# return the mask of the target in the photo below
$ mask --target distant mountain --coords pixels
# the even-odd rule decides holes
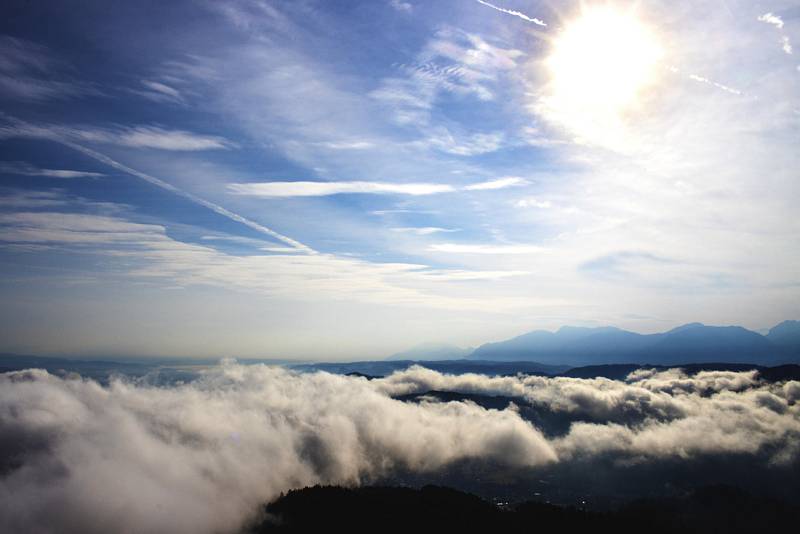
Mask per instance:
[[[789,320],[781,323],[771,329],[766,337],[769,341],[776,345],[783,347],[800,355],[800,321],[793,320]]]
[[[423,360],[427,361],[448,360],[456,360],[465,358],[474,350],[471,348],[462,348],[451,344],[437,343],[424,343],[416,346],[404,351],[389,356],[386,360]]]
[[[698,323],[690,323],[662,333],[646,335],[611,327],[592,328],[576,327],[563,327],[555,332],[537,330],[502,342],[488,343],[477,348],[468,358],[472,359],[506,361],[535,361],[547,364],[586,365],[637,363],[661,365],[714,362],[769,364],[800,362],[800,321],[787,321],[772,329],[767,336],[736,326],[709,326]]]

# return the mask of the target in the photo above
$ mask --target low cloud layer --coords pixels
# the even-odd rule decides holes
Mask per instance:
[[[106,388],[81,378],[60,378],[39,370],[0,374],[0,530],[27,532],[233,532],[257,514],[260,505],[289,489],[318,483],[358,484],[386,476],[399,469],[428,473],[462,460],[480,460],[533,469],[599,455],[612,454],[642,462],[730,453],[754,455],[776,466],[796,462],[800,432],[800,382],[770,384],[760,381],[756,373],[704,372],[691,377],[678,370],[633,373],[625,382],[597,379],[522,377],[451,376],[416,367],[376,381],[321,373],[301,374],[274,367],[237,365],[228,361],[190,384],[161,388],[118,380]],[[525,419],[523,410],[513,404],[503,410],[487,410],[472,402],[404,402],[393,397],[435,390],[505,396],[573,420],[566,433],[551,435]]]

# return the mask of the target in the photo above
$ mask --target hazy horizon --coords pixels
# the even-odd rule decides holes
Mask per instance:
[[[146,354],[101,352],[75,352],[25,353],[6,351],[0,351],[0,354],[13,354],[71,359],[79,360],[83,358],[91,360],[108,359],[121,361],[174,360],[202,360],[210,362],[218,362],[228,359],[244,361],[268,361],[277,363],[328,362],[345,362],[361,360],[382,360],[410,350],[432,346],[452,347],[467,350],[473,350],[485,344],[505,341],[532,332],[544,331],[554,333],[563,328],[575,327],[582,328],[620,328],[613,325],[602,325],[590,324],[584,325],[567,324],[551,329],[533,328],[511,334],[506,338],[492,338],[473,345],[460,344],[452,341],[434,342],[425,341],[402,345],[388,352],[376,352],[361,354],[345,353],[338,357],[332,356],[330,352],[324,350],[319,354],[312,353],[283,358],[278,355],[239,355],[231,353],[213,354]],[[719,327],[741,327],[765,336],[775,325],[758,329],[751,329],[741,325],[705,325],[702,326]],[[690,323],[677,324],[661,330],[632,332],[645,335],[663,333],[685,325],[698,323],[694,321]],[[786,322],[794,322],[794,319],[787,319]],[[759,363],[754,359],[753,364]]]

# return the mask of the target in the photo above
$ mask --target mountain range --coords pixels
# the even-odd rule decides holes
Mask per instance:
[[[661,365],[716,362],[747,363],[766,365],[800,362],[800,321],[784,321],[764,335],[739,326],[709,326],[699,323],[690,323],[662,333],[642,334],[613,327],[600,327],[596,328],[565,326],[555,332],[537,330],[503,341],[484,344],[465,356],[467,360],[500,361],[527,361],[550,365],[564,365],[577,366],[616,363],[631,363]],[[418,357],[406,359],[429,359],[423,350],[417,350],[412,353]]]

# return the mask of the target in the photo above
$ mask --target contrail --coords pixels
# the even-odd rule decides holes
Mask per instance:
[[[486,6],[501,12],[518,17],[528,22],[544,27],[548,25],[540,19],[536,18],[532,18],[518,11],[510,10],[499,7],[487,2],[483,0],[475,0],[479,3]]]
[[[0,111],[0,118],[5,119],[13,125],[11,128],[0,125],[0,138],[7,137],[28,137],[45,139],[59,143],[120,171],[139,178],[209,209],[216,213],[280,241],[298,250],[311,254],[317,254],[317,251],[302,243],[246,218],[216,204],[183,190],[165,181],[127,166],[103,154],[81,145],[68,140],[64,134],[37,127],[8,115]]]
[[[58,142],[111,167],[144,180],[154,185],[183,197],[194,203],[205,207],[218,214],[240,223],[256,231],[274,238],[294,248],[310,254],[316,254],[316,251],[306,245],[237,214],[223,207],[178,188],[173,185],[158,178],[127,166],[105,155],[78,144],[61,139],[54,139]]]

